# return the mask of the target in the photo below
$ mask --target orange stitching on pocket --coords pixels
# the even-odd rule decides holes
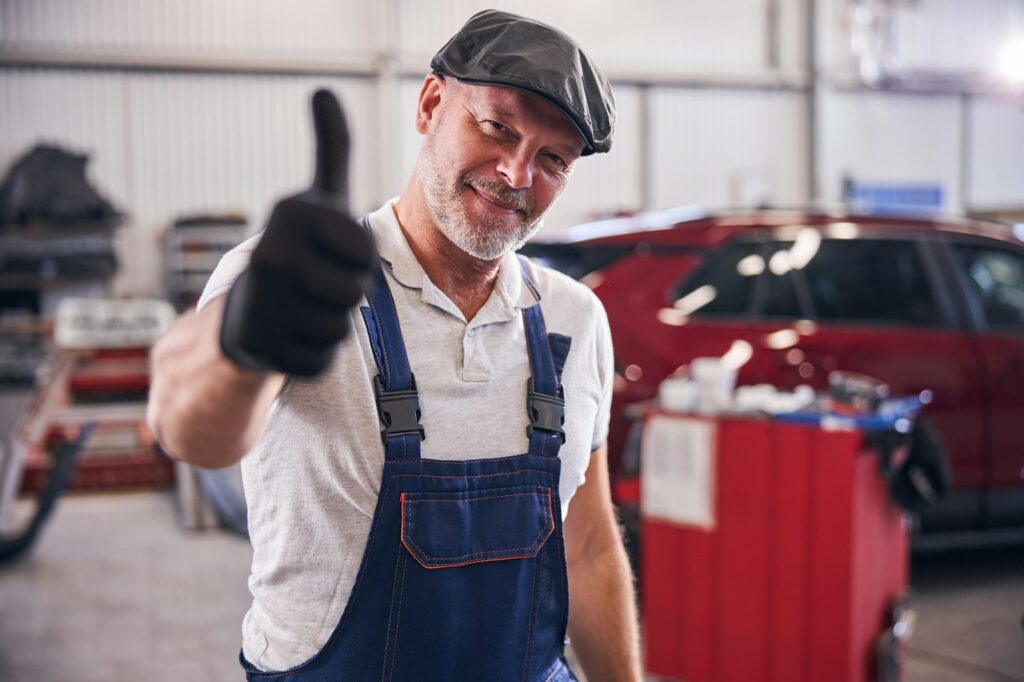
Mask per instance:
[[[537,491],[535,492],[513,493],[505,495],[501,495],[477,497],[473,497],[465,499],[457,499],[453,500],[433,498],[414,499],[409,501],[410,505],[421,502],[446,502],[457,503],[488,499],[498,499],[510,497],[529,496],[540,494],[546,494],[550,496],[550,491]],[[471,491],[452,491],[455,492],[473,492]]]
[[[424,478],[447,479],[457,479],[464,480],[470,478],[485,478],[505,476],[514,476],[524,472],[533,472],[552,476],[554,472],[536,469],[521,469],[514,471],[491,474],[484,474],[460,476],[450,476],[419,474],[394,474],[393,477],[398,478]],[[558,459],[556,458],[547,458],[550,459]]]
[[[492,558],[471,559],[456,563],[446,563],[442,565],[427,565],[421,559],[419,554],[427,556],[425,551],[407,538],[406,532],[405,501],[405,493],[402,494],[401,527],[401,542],[420,565],[429,570],[460,567],[473,564],[517,559],[522,558],[530,558],[537,554],[517,554],[506,556],[495,556],[504,552],[518,552],[529,549],[536,545],[538,552],[553,532],[555,525],[552,513],[551,501],[552,497],[551,490],[540,493],[547,497],[548,504],[547,513],[547,522],[536,539],[528,547],[472,553],[453,557],[429,557],[438,561],[450,561],[473,556],[477,554],[489,554]],[[494,496],[483,498],[470,498],[473,499],[493,499],[507,497],[534,495],[539,493],[521,493],[512,495]],[[465,500],[422,500],[438,502],[461,502]],[[411,504],[418,500],[410,500]]]

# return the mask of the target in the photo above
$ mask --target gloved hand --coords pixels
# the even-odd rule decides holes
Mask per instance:
[[[377,258],[369,231],[349,216],[348,177],[349,135],[343,111],[336,97],[327,90],[318,90],[311,99],[316,142],[316,171],[311,189],[277,202],[266,228],[252,254],[250,265],[238,278],[227,295],[219,341],[224,354],[242,368],[256,371],[271,370],[306,377],[318,375],[331,363],[336,346],[349,332],[349,310],[357,304],[370,284]]]

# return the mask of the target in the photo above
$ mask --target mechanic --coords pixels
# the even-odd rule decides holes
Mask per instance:
[[[588,680],[641,680],[632,580],[610,500],[605,448],[614,373],[609,328],[603,308],[588,288],[513,253],[539,229],[543,217],[566,187],[579,157],[610,150],[616,115],[608,80],[573,40],[549,25],[491,9],[474,15],[435,56],[420,91],[414,123],[424,142],[405,192],[359,221],[348,214],[348,134],[341,107],[327,90],[312,98],[317,164],[312,190],[279,201],[262,232],[224,256],[205,289],[196,314],[183,317],[155,347],[148,422],[165,450],[200,467],[222,467],[241,460],[254,554],[249,585],[254,601],[243,622],[242,664],[249,680],[574,680],[563,656],[567,632]]]

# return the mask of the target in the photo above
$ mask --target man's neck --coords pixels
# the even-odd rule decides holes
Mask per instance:
[[[468,323],[483,306],[492,292],[503,258],[485,261],[469,255],[450,241],[437,226],[425,202],[411,186],[394,205],[395,215],[413,253],[431,281],[457,305]]]

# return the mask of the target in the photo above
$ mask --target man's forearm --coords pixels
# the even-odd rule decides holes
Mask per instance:
[[[157,441],[174,457],[202,467],[217,468],[235,463],[255,444],[265,427],[274,398],[283,384],[283,375],[250,373],[240,369],[224,357],[219,346],[218,337],[224,297],[212,302],[199,313],[182,317],[154,347],[151,354],[151,387],[146,419]]]
[[[577,559],[585,565],[571,567],[569,632],[572,644],[589,682],[639,682],[641,678],[638,628],[631,570],[623,547],[617,536],[605,543],[602,550]]]

